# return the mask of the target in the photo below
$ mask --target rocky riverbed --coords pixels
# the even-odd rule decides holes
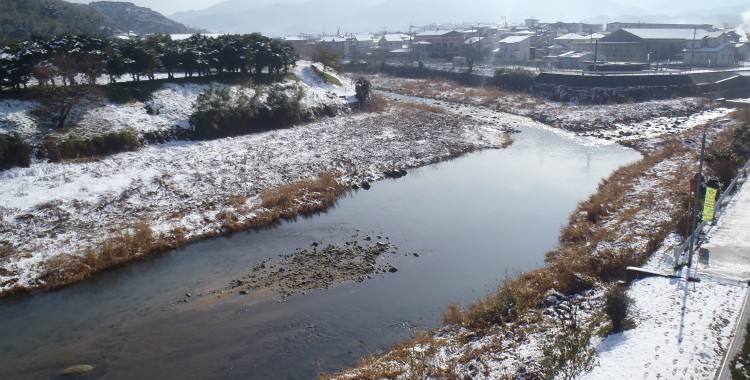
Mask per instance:
[[[399,253],[397,248],[390,242],[388,237],[355,234],[343,244],[324,244],[316,241],[303,249],[298,249],[293,253],[282,255],[277,259],[268,259],[257,265],[243,277],[232,280],[223,291],[237,291],[241,296],[258,291],[274,291],[281,298],[318,289],[325,289],[336,284],[352,281],[361,282],[378,275],[382,276],[399,271],[389,260],[396,258]],[[410,254],[419,257],[417,253]]]

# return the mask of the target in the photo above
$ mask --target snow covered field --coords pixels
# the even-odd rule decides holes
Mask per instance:
[[[90,105],[74,109],[73,119],[78,119],[75,125],[60,133],[79,135],[89,135],[102,134],[113,130],[130,129],[140,132],[161,131],[170,129],[174,127],[189,128],[188,119],[193,111],[192,106],[198,97],[209,85],[186,83],[180,84],[166,83],[145,102],[134,102],[126,104],[115,104],[107,102],[100,105]],[[280,84],[288,89],[301,88],[304,94],[302,101],[303,106],[312,107],[325,104],[344,106],[355,101],[354,83],[346,77],[335,73],[329,73],[341,82],[341,86],[327,84],[312,68],[313,63],[302,61],[289,72],[295,76],[297,80],[288,80]],[[0,133],[17,133],[32,140],[39,139],[42,133],[49,133],[38,126],[32,111],[39,106],[37,102],[2,99],[0,103]],[[237,87],[237,91],[242,91],[252,96],[254,89]]]
[[[585,105],[547,101],[529,94],[508,93],[493,89],[463,87],[447,81],[435,80],[422,80],[395,78],[383,75],[376,75],[371,77],[374,86],[380,89],[407,95],[417,95],[459,103],[480,105],[501,111],[528,117],[548,125],[574,132],[579,135],[595,137],[635,145],[640,150],[650,150],[648,144],[658,137],[676,134],[727,114],[727,108],[713,108],[707,101],[697,98],[683,98],[619,104]]]

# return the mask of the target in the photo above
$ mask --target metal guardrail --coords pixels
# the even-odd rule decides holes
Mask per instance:
[[[660,76],[681,75],[700,74],[724,72],[733,73],[750,73],[750,68],[746,67],[733,67],[731,68],[701,69],[674,69],[654,70],[632,71],[583,71],[580,69],[567,69],[545,68],[541,68],[539,72],[550,73],[571,74],[571,73],[595,76]]]
[[[713,221],[704,221],[698,225],[679,247],[675,248],[674,253],[675,263],[675,267],[682,265],[687,259],[685,252],[689,247],[691,240],[691,236],[696,236],[695,244],[700,244],[700,236],[707,225],[712,223],[718,219],[724,212],[728,204],[729,198],[734,192],[740,179],[747,176],[750,169],[750,159],[735,177],[716,202],[716,206]]]

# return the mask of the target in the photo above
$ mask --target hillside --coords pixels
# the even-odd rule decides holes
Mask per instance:
[[[2,0],[0,4],[0,39],[10,39],[15,40],[28,38],[32,35],[51,35],[63,33],[84,34],[108,34],[108,23],[102,15],[92,8],[84,5],[70,3],[60,0]]]
[[[154,33],[181,34],[200,32],[200,30],[188,27],[182,24],[167,18],[161,14],[148,8],[137,6],[129,2],[103,1],[98,1],[89,3],[89,7],[101,14],[111,28],[123,31],[133,31],[138,34]]]
[[[86,5],[70,3],[62,0],[2,0],[0,4],[0,39],[20,40],[28,38],[33,35],[52,35],[65,33],[78,34],[109,35],[119,30],[124,31],[130,30],[138,34],[157,33],[191,33],[199,31],[169,19],[157,12],[126,2],[100,1]]]

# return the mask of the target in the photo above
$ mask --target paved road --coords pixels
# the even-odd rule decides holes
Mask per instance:
[[[702,245],[699,257],[694,258],[698,272],[706,274],[718,279],[722,280],[750,283],[750,239],[750,185],[745,184],[741,187],[724,214],[709,235],[709,240]],[[746,324],[750,315],[750,292],[745,284],[737,289],[746,293],[743,309],[737,321],[735,333],[716,378],[722,380],[727,380],[731,379],[728,363],[742,348]]]

